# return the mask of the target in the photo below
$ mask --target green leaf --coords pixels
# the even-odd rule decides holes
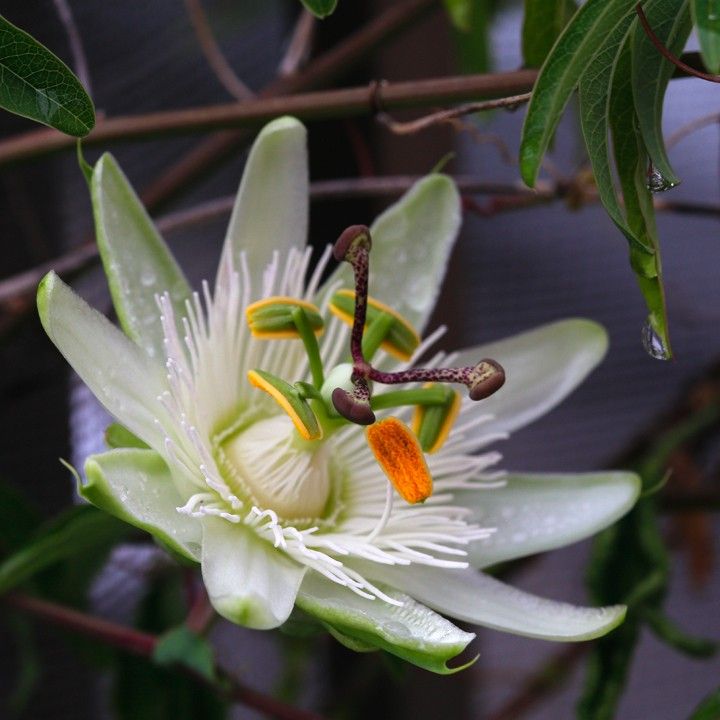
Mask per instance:
[[[471,29],[471,18],[473,10],[473,0],[442,0],[452,24],[455,29],[466,32]]]
[[[647,323],[648,332],[656,338],[660,346],[659,356],[668,359],[672,357],[667,321],[664,290],[662,278],[659,242],[656,226],[652,194],[647,185],[648,156],[641,136],[632,93],[632,62],[629,35],[616,60],[609,110],[610,126],[613,139],[614,156],[623,196],[626,220],[632,236],[637,238],[639,246],[630,245],[630,261],[649,311]],[[653,253],[646,252],[645,247],[653,248]]]
[[[576,11],[577,7],[575,0],[525,0],[522,33],[522,51],[525,67],[540,67],[543,63],[557,39]]]
[[[693,657],[704,658],[711,657],[717,652],[718,644],[706,638],[691,636],[687,634],[672,620],[662,612],[653,608],[642,611],[642,617],[658,638],[675,649]]]
[[[78,80],[67,66],[55,55],[29,35],[0,16],[0,106],[14,113],[50,126],[72,136],[83,137],[91,131],[95,123],[95,116],[93,103]]]
[[[579,86],[579,101],[581,125],[586,146],[601,201],[613,221],[630,242],[640,252],[654,253],[653,247],[640,237],[633,234],[626,221],[615,191],[609,153],[610,98],[617,63],[621,55],[621,51],[630,32],[633,19],[633,15],[628,15],[605,40],[600,50],[582,76]]]
[[[661,55],[637,22],[632,41],[632,83],[633,95],[640,128],[644,143],[654,168],[650,180],[655,190],[666,190],[681,182],[673,170],[668,159],[662,133],[662,117],[664,96],[671,76],[675,68],[668,60]],[[644,4],[644,11],[649,24],[660,41],[675,55],[679,55],[682,51],[692,28],[688,0],[651,0]]]
[[[696,27],[702,56],[704,64],[711,73],[716,74],[720,72],[720,12],[718,12],[717,0],[690,0],[693,22]]]
[[[306,8],[318,18],[325,18],[334,12],[336,8],[338,0],[300,0]]]
[[[719,688],[705,698],[701,703],[694,711],[688,720],[717,720],[720,716],[720,688]]]
[[[186,625],[182,625],[167,632],[159,639],[153,654],[153,659],[157,664],[166,666],[173,665],[185,666],[211,681],[215,680],[216,673],[213,649],[207,640],[191,630]]]
[[[520,166],[523,179],[528,186],[534,186],[541,163],[564,109],[587,66],[599,51],[601,46],[598,40],[611,34],[634,10],[635,0],[588,0],[575,15],[553,47],[542,68],[535,85],[523,128],[520,151]]]
[[[18,613],[11,612],[6,614],[7,628],[13,638],[17,651],[16,657],[12,660],[15,669],[14,688],[7,702],[9,713],[12,718],[18,718],[22,717],[41,677],[41,661],[37,647],[34,627],[29,618]]]
[[[493,14],[493,3],[489,0],[445,0],[445,5],[453,24],[453,35],[461,71],[467,74],[488,72],[490,66],[490,42],[489,29]]]
[[[81,555],[85,551],[98,545],[117,540],[127,534],[129,527],[91,506],[80,506],[68,510],[38,533],[36,538],[0,563],[0,593],[6,592],[24,582],[43,570],[63,560]]]
[[[24,496],[8,483],[0,482],[0,555],[17,549],[30,537],[40,521],[38,513],[28,502]]]
[[[115,160],[110,154],[104,154],[94,168],[91,184],[91,194],[95,223],[97,242],[117,315],[126,334],[145,349],[151,357],[164,358],[163,334],[155,295],[169,292],[181,337],[185,336],[180,319],[186,315],[185,304],[191,293],[189,284],[130,184]]]

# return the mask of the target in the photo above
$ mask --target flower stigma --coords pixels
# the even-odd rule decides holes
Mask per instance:
[[[281,428],[265,429],[252,439],[261,449],[251,448],[246,433],[237,436],[226,450],[226,459],[232,473],[246,465],[248,457],[257,455],[259,465],[245,475],[266,478],[264,486],[279,489],[263,499],[285,517],[290,511],[301,510],[301,514],[318,515],[327,501],[332,483],[326,471],[312,472],[312,459],[318,452],[314,444],[331,436],[348,423],[367,427],[365,440],[392,487],[409,505],[423,502],[432,494],[432,478],[422,452],[434,453],[444,444],[459,413],[460,395],[441,383],[466,384],[471,400],[483,400],[504,385],[505,373],[500,364],[488,358],[470,367],[411,368],[395,372],[384,372],[371,365],[375,352],[380,348],[399,359],[409,361],[421,342],[418,333],[397,311],[368,296],[369,258],[372,243],[369,228],[357,224],[344,230],[332,249],[336,260],[349,263],[354,271],[355,291],[341,290],[333,295],[328,306],[334,315],[352,326],[350,340],[351,364],[344,363],[324,372],[317,339],[324,329],[320,310],[308,302],[276,295],[248,306],[245,316],[252,333],[257,339],[296,338],[303,341],[313,382],[297,381],[293,384],[258,368],[248,371],[249,384],[268,393],[282,409],[296,431],[295,441],[281,432]],[[375,410],[414,405],[413,430],[393,415],[377,422]],[[423,388],[388,392],[373,398],[373,383],[389,385],[424,382]],[[263,438],[270,443],[284,443],[298,453],[297,460],[278,449],[262,449]],[[262,466],[262,457],[277,458],[271,468]],[[389,515],[392,498],[389,489],[383,520]],[[316,466],[327,468],[325,458]]]

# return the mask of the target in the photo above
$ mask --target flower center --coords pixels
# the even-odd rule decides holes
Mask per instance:
[[[263,509],[271,509],[284,519],[296,521],[321,517],[325,512],[331,489],[331,459],[328,445],[324,443],[307,443],[299,441],[291,419],[283,414],[256,422],[223,442],[219,448],[220,461],[225,471],[226,480],[238,496],[249,496],[255,504]]]

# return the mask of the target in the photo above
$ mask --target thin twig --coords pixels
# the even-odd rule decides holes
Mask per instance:
[[[670,51],[657,36],[652,29],[643,10],[641,3],[637,2],[636,11],[641,25],[646,35],[660,53],[676,67],[680,70],[689,75],[714,83],[720,83],[720,75],[715,75],[700,71],[692,67],[684,62]]]
[[[448,122],[467,115],[500,108],[514,109],[530,100],[532,93],[528,92],[523,94],[466,104],[457,107],[436,112],[412,121],[403,122],[397,121],[384,112],[377,115],[377,119],[395,134],[402,135],[415,133],[437,124]]]
[[[62,276],[69,277],[80,271],[97,259],[98,253],[95,243],[84,243],[63,254],[23,272],[0,281],[0,304],[7,304],[20,297],[33,293],[43,276],[52,270]],[[418,180],[419,176],[388,176],[382,177],[341,179],[316,182],[311,184],[311,198],[315,200],[336,200],[363,197],[397,197],[407,190]],[[166,233],[206,222],[230,213],[234,202],[234,196],[227,196],[201,203],[193,207],[166,215],[157,221],[157,227],[161,232]],[[465,193],[511,196],[552,198],[553,189],[539,186],[534,192],[518,185],[487,182],[468,176],[457,176],[455,180],[460,190]],[[16,313],[24,309],[26,304],[19,304]]]
[[[382,107],[389,109],[427,106],[481,96],[491,97],[502,96],[531,87],[537,73],[532,70],[522,70],[503,73],[448,77],[384,84],[381,90],[375,85],[274,97],[261,97],[241,103],[206,106],[100,120],[92,131],[83,141],[86,146],[114,141],[144,138],[169,133],[191,133],[212,129],[232,127],[258,126],[280,115],[288,114],[306,120],[353,116],[374,113],[380,92]],[[0,142],[0,165],[10,162],[74,146],[76,140],[50,128],[30,131]]]
[[[92,96],[92,92],[89,69],[81,37],[73,16],[71,9],[67,0],[53,0],[56,11],[65,30],[73,60],[73,65],[75,73],[89,95]]]
[[[685,138],[697,131],[711,125],[720,123],[720,113],[715,112],[700,117],[693,120],[682,126],[670,135],[666,140],[666,147],[669,149]]]
[[[225,57],[216,40],[200,0],[185,0],[186,9],[202,52],[218,80],[229,93],[239,101],[244,101],[254,97],[254,94],[236,74]]]
[[[278,67],[278,76],[283,77],[294,76],[307,60],[310,54],[315,33],[316,24],[314,16],[308,10],[302,9],[300,13],[285,53]]]
[[[157,636],[86,614],[65,606],[17,592],[2,596],[2,602],[15,609],[29,613],[37,618],[62,628],[94,639],[108,645],[145,658],[151,659],[158,642]],[[181,670],[209,687],[219,695],[244,704],[268,716],[282,720],[324,720],[320,715],[291,706],[249,688],[220,668],[217,669],[218,682],[214,682],[184,666]]]

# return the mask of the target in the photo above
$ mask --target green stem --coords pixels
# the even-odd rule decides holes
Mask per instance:
[[[366,326],[363,337],[362,344],[362,350],[364,358],[367,362],[371,362],[374,355],[386,337],[396,320],[394,317],[386,313],[379,313],[373,321]]]
[[[298,307],[292,310],[292,317],[296,327],[305,347],[307,353],[313,384],[319,391],[324,381],[324,373],[317,339],[313,330],[307,318],[304,308]]]
[[[447,400],[447,390],[444,386],[436,387],[414,389],[393,391],[378,395],[372,397],[370,402],[372,410],[378,410],[410,405],[443,405]]]

